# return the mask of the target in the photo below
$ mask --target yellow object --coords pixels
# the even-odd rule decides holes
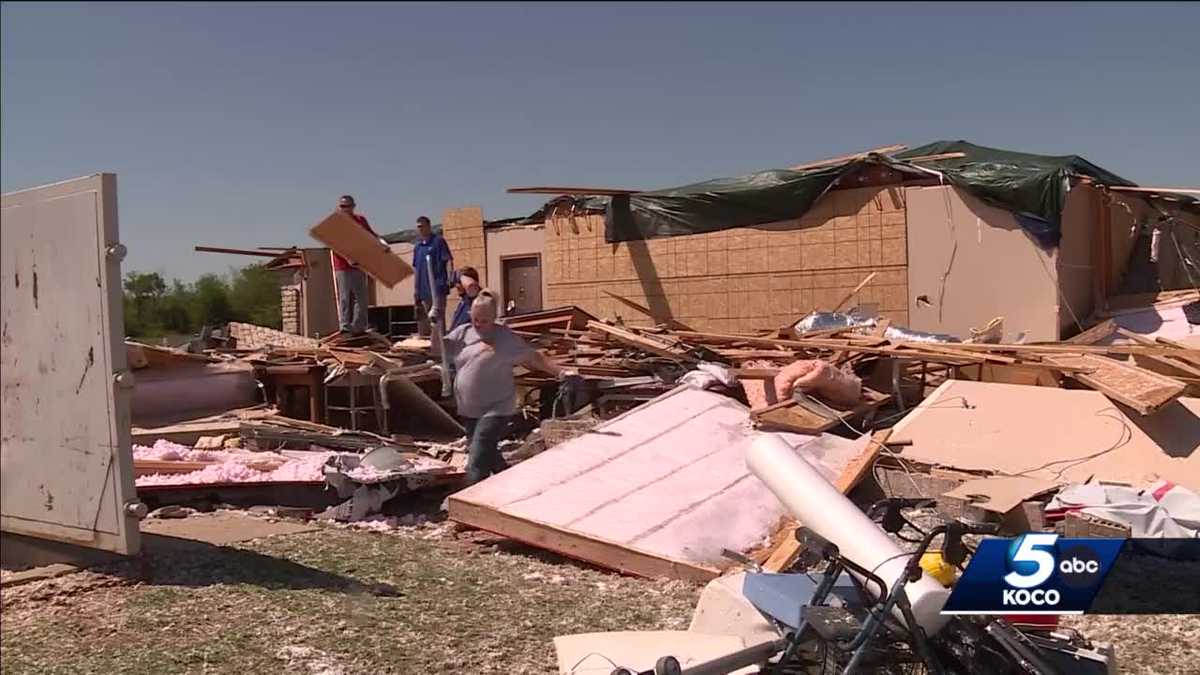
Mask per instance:
[[[957,574],[956,568],[945,561],[940,550],[936,551],[929,551],[922,555],[920,561],[920,565],[924,572],[928,574],[944,586],[949,587],[955,582]]]

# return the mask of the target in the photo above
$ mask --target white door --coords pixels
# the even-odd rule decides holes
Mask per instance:
[[[130,440],[129,394],[133,377],[126,371],[120,262],[124,251],[118,241],[115,174],[100,174],[4,195],[0,223],[0,305],[2,309],[0,352],[3,401],[0,434],[0,530],[128,554],[136,553],[139,545],[136,496]]]

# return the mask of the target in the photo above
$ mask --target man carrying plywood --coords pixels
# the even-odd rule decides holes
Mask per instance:
[[[365,333],[368,326],[368,282],[367,275],[355,262],[351,261],[331,250],[332,262],[336,281],[339,324],[342,333],[357,336]],[[355,212],[356,202],[350,194],[339,197],[338,210],[349,215],[374,237],[379,237],[371,228],[365,216]]]

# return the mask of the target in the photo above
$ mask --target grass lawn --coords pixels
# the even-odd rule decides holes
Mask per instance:
[[[501,540],[482,537],[429,536],[431,528],[411,528],[408,537],[326,528],[321,531],[261,539],[229,547],[192,544],[150,554],[145,568],[78,573],[4,591],[0,657],[4,673],[320,673],[324,675],[359,673],[556,673],[551,639],[558,634],[593,631],[686,628],[700,588],[689,584],[628,578],[584,567]]]

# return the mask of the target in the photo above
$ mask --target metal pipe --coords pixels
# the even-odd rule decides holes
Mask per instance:
[[[762,663],[783,650],[787,644],[786,639],[779,639],[749,647],[684,669],[680,675],[724,675],[737,669]]]

